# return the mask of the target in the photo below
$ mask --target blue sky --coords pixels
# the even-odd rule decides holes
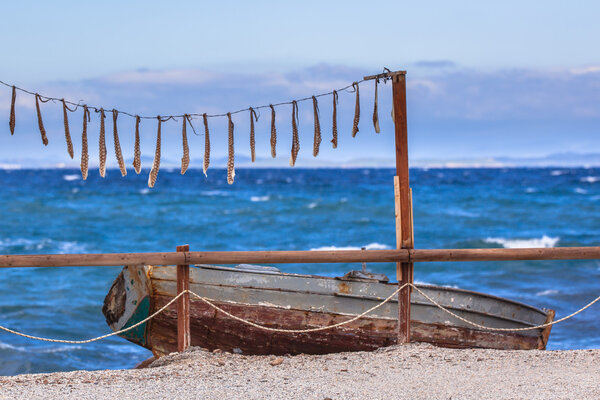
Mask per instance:
[[[504,155],[537,156],[561,151],[596,152],[600,147],[600,58],[596,43],[600,35],[600,2],[474,2],[470,1],[388,2],[320,1],[288,2],[199,2],[105,1],[101,3],[56,1],[52,2],[10,2],[3,6],[4,21],[0,26],[3,48],[0,79],[41,93],[141,113],[215,112],[302,97],[342,86],[367,74],[379,72],[383,66],[408,70],[410,153],[415,158],[473,158]],[[32,97],[19,96],[16,136],[9,137],[7,125],[0,120],[0,161],[34,158],[67,161],[60,129],[62,115],[59,105],[42,106],[52,145],[44,149],[38,141]],[[353,142],[345,137],[337,151],[323,150],[323,160],[341,160],[364,157],[391,158],[392,129],[388,86],[381,89],[382,135],[375,135],[370,124],[372,87],[366,84],[361,91],[363,116],[359,137]],[[311,159],[312,113],[308,104],[301,106],[302,127],[300,164]],[[345,135],[351,125],[353,96],[345,93],[341,100],[340,123]],[[236,136],[240,154],[247,154],[247,115],[236,120]],[[287,155],[289,109],[278,110],[282,146],[278,153]],[[257,126],[259,154],[267,154],[268,117],[262,115]],[[165,157],[178,158],[179,123],[166,128],[174,139],[165,147]],[[321,115],[326,145],[330,127],[329,100],[322,100]],[[0,88],[0,115],[8,115],[9,90]],[[155,127],[145,127],[146,154],[150,156]],[[71,129],[77,137],[81,116],[71,114]],[[193,138],[192,148],[200,158],[202,138]],[[131,122],[123,119],[122,135],[126,136]],[[214,121],[215,133],[224,129],[224,121]],[[123,137],[124,153],[132,138]],[[215,151],[224,151],[224,146],[215,143]],[[74,138],[77,151],[80,139]]]

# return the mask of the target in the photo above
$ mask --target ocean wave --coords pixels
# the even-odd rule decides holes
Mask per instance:
[[[547,290],[541,291],[536,293],[536,296],[546,296],[555,295],[559,293],[559,291],[557,290],[549,289]]]
[[[452,216],[463,217],[471,218],[475,218],[480,216],[480,214],[464,210],[457,208],[453,208],[445,210],[445,214]]]
[[[270,196],[268,195],[264,196],[251,196],[250,199],[251,202],[265,202],[270,200]]]
[[[9,344],[10,343],[0,342],[0,350],[11,350],[19,352],[34,353],[53,353],[66,352],[70,351],[83,349],[83,346],[67,346],[45,347],[37,347],[39,348],[31,347],[17,346]]]
[[[311,248],[310,251],[325,251],[346,250],[361,250],[361,247],[353,246],[324,246],[317,248]],[[379,243],[375,242],[365,245],[366,250],[379,250],[390,249],[390,247],[384,244]]]
[[[229,196],[230,194],[230,193],[226,191],[216,190],[210,190],[206,191],[201,191],[200,194],[204,196],[211,196],[209,197],[216,196]]]
[[[525,189],[525,192],[528,193],[536,193],[538,190],[534,188],[530,187],[529,187]]]
[[[316,202],[312,202],[308,204],[307,207],[307,208],[312,209],[316,208],[318,205],[318,203]]]
[[[554,170],[550,172],[550,175],[553,176],[559,176],[567,173],[566,171],[560,170]]]
[[[521,239],[513,239],[499,238],[489,237],[483,240],[486,243],[492,244],[496,244],[500,245],[505,248],[551,248],[556,246],[560,239],[559,237],[550,237],[544,234],[541,238]]]
[[[588,192],[588,191],[582,188],[576,187],[574,190],[575,193],[582,194],[587,194]]]
[[[56,241],[48,238],[44,238],[39,240],[34,240],[23,238],[16,238],[14,239],[8,238],[6,239],[0,239],[0,250],[4,252],[6,250],[10,252],[19,252],[24,251],[28,252],[35,251],[47,251],[60,254],[75,253],[85,252],[86,246],[77,242],[71,241]]]
[[[66,181],[74,181],[80,179],[80,175],[78,174],[70,174],[66,175],[63,175],[63,179]]]
[[[146,195],[150,193],[150,189],[148,188],[142,188],[144,189],[140,189],[139,192],[142,195]]]
[[[595,183],[600,181],[600,177],[594,176],[587,176],[580,179],[580,182],[591,183]]]

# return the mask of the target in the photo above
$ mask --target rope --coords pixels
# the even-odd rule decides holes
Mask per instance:
[[[460,320],[470,325],[483,330],[512,332],[532,330],[544,328],[564,321],[571,318],[585,310],[600,300],[600,296],[597,297],[585,306],[574,312],[560,319],[550,322],[535,326],[522,328],[498,328],[488,327],[475,323],[464,318],[447,309],[428,296],[415,285],[411,284],[412,289],[413,288],[436,306],[447,313]]]
[[[0,329],[13,334],[31,339],[49,342],[76,344],[84,344],[94,342],[102,339],[121,334],[136,328],[152,319],[164,311],[179,298],[188,291],[182,291],[164,306],[151,315],[139,322],[127,328],[97,337],[85,340],[68,340],[45,338],[26,334],[10,329],[0,325]]]
[[[41,341],[74,344],[82,344],[94,342],[109,337],[121,334],[136,328],[152,319],[164,311],[183,295],[188,293],[205,303],[214,309],[237,321],[262,330],[281,333],[306,333],[323,331],[340,327],[353,322],[363,317],[381,307],[390,301],[404,289],[410,287],[414,289],[437,307],[456,318],[470,325],[483,330],[506,332],[513,332],[540,329],[560,323],[571,318],[587,309],[600,300],[600,295],[580,309],[564,317],[554,321],[535,326],[520,328],[496,328],[484,326],[473,322],[461,317],[443,306],[430,297],[415,285],[411,283],[405,283],[397,289],[384,300],[360,314],[350,319],[331,325],[321,327],[302,329],[285,329],[273,328],[257,324],[253,322],[236,316],[228,312],[216,305],[209,299],[199,295],[189,290],[185,290],[181,292],[158,310],[141,321],[129,327],[108,334],[85,340],[67,340],[47,338],[25,334],[0,325],[0,330],[20,336]]]
[[[238,317],[226,311],[212,303],[211,301],[190,291],[190,294],[231,318],[248,325],[267,331],[285,333],[305,333],[322,331],[339,327],[355,321],[361,318],[382,306],[388,302],[402,290],[412,284],[406,283],[399,288],[393,293],[380,303],[374,306],[362,313],[348,320],[328,326],[304,329],[282,329],[266,327]]]
[[[0,80],[0,84],[10,88],[16,91],[17,90],[38,97],[44,103],[49,101],[58,102],[62,102],[62,98],[53,97],[41,95],[19,87],[12,85]],[[225,117],[229,114],[233,115],[244,112],[249,111],[250,107],[226,113],[215,114],[197,113],[186,113],[191,118],[195,117],[200,118],[205,116],[209,118],[221,117]],[[263,105],[252,107],[255,110],[272,107],[273,106],[290,105],[294,102],[300,102],[312,100],[313,95],[306,97],[291,101],[280,102],[275,104]],[[365,82],[364,79],[346,86],[337,90],[315,95],[315,98],[332,95],[334,92],[345,91],[356,86],[361,83]],[[150,119],[155,119],[155,116],[140,116],[133,113],[112,108],[111,110],[105,109],[105,111],[111,111],[115,110],[122,114],[133,118]],[[76,107],[71,111],[76,111],[78,107],[83,107],[81,101],[77,103],[65,100],[65,103]],[[172,115],[166,116],[164,122],[169,119],[184,118],[186,114],[181,114],[179,115]],[[102,107],[96,106],[89,106],[87,107],[99,112]],[[392,78],[387,77],[382,79],[385,81]]]

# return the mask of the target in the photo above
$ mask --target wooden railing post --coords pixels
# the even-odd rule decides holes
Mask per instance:
[[[184,293],[177,301],[177,324],[178,352],[184,351],[191,345],[190,322],[190,298],[189,293]],[[177,294],[189,289],[189,264],[184,264],[182,265],[177,265]],[[181,246],[177,246],[177,252],[189,252],[189,245],[183,245]]]
[[[414,249],[414,243],[412,221],[412,210],[411,191],[409,181],[408,146],[407,135],[406,79],[404,73],[399,73],[392,76],[393,104],[393,113],[395,128],[396,168],[396,175],[394,179],[396,211],[396,232],[398,249]],[[398,306],[399,313],[398,320],[398,343],[402,344],[410,342],[410,297],[411,289],[408,287],[399,293]],[[399,286],[409,283],[413,283],[413,263],[407,262],[397,263],[397,278]]]

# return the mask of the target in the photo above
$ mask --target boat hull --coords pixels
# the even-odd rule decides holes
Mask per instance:
[[[268,327],[280,329],[303,329],[330,325],[345,321],[379,303],[396,290],[397,285],[374,282],[351,282],[330,278],[282,273],[240,270],[210,266],[190,269],[190,287],[192,291],[208,298],[221,308],[243,319]],[[397,301],[394,299],[367,316],[338,328],[308,333],[294,333],[272,332],[253,327],[231,318],[192,296],[190,307],[191,344],[209,349],[240,350],[246,354],[319,354],[346,351],[372,350],[397,343]],[[411,294],[411,340],[448,347],[469,348],[524,349],[544,349],[550,331],[539,329],[518,333],[502,333],[474,329],[433,306],[417,292]],[[124,268],[107,296],[103,311],[111,328],[115,330],[130,326],[167,304],[176,293],[175,267],[128,266]],[[523,327],[541,324],[553,318],[553,311],[546,312],[526,305],[474,292],[451,288],[423,285],[419,287],[437,301],[463,317],[486,326],[501,327]],[[157,357],[177,350],[177,313],[175,304],[147,323],[122,336],[151,350]]]

